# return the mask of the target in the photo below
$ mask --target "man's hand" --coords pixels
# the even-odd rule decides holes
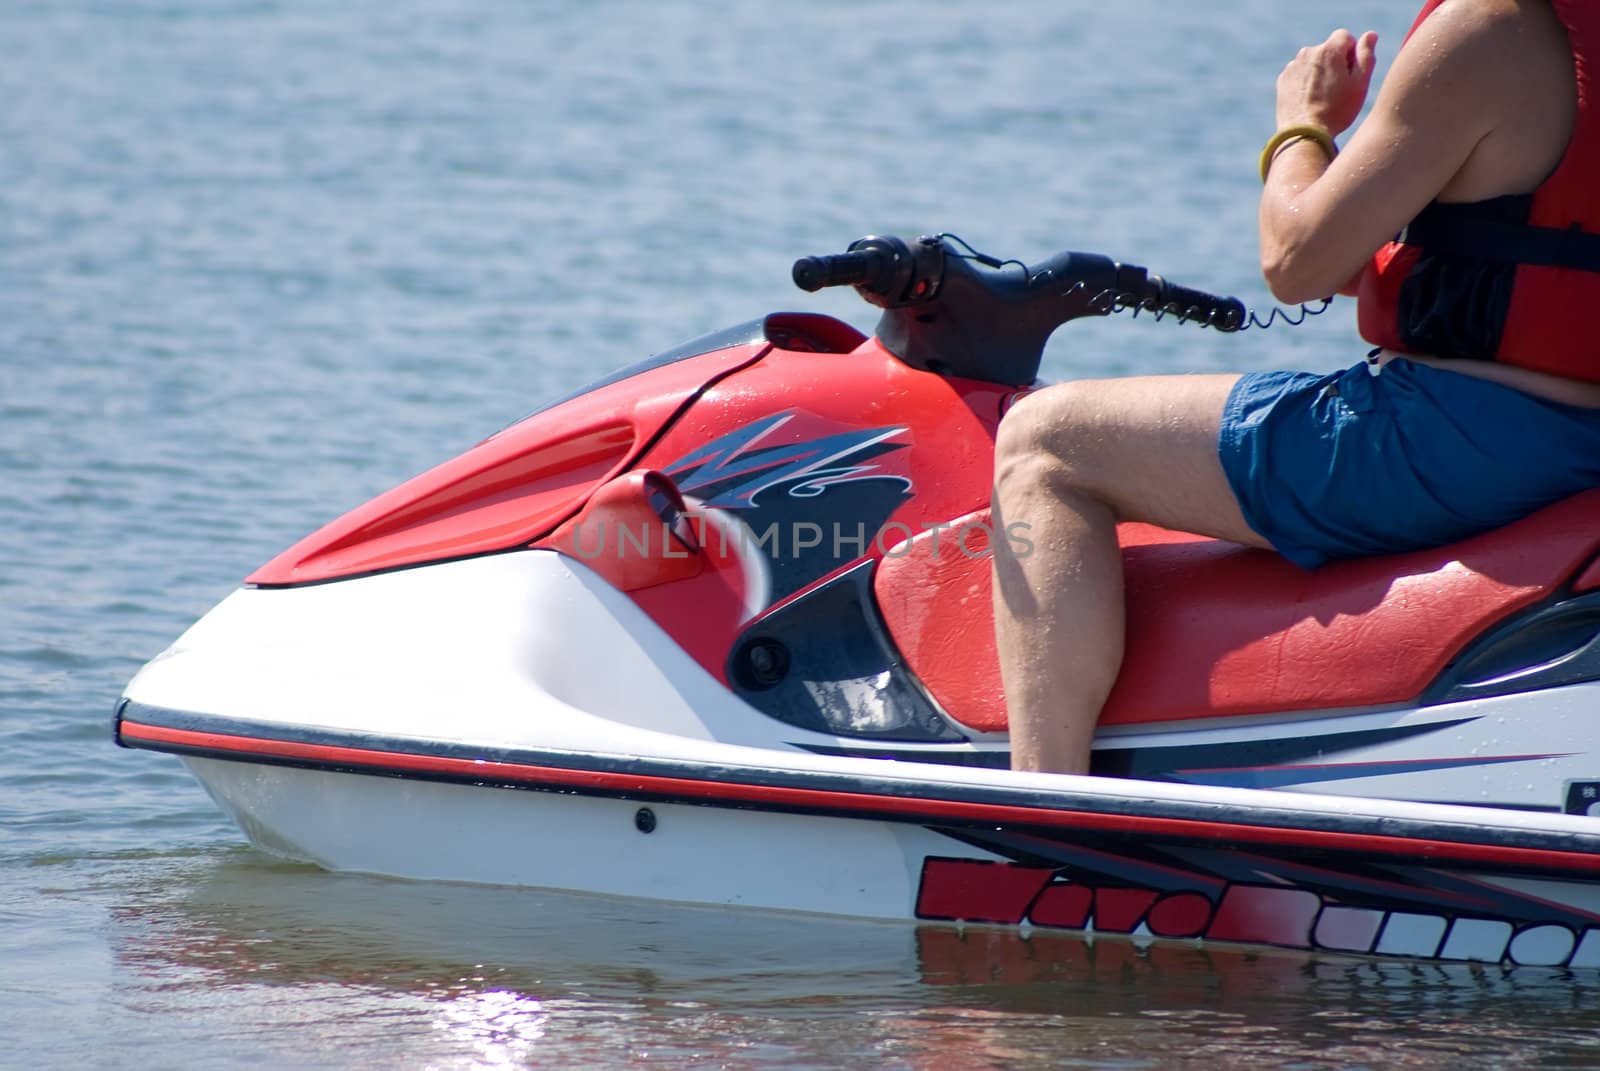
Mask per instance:
[[[1321,44],[1302,48],[1281,74],[1277,83],[1277,121],[1279,129],[1305,124],[1323,127],[1338,136],[1353,124],[1365,101],[1375,67],[1376,32],[1368,31],[1358,40],[1347,30],[1339,29]]]

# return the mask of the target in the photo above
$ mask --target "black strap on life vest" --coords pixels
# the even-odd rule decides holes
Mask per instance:
[[[1419,245],[1429,253],[1600,273],[1600,234],[1584,232],[1576,224],[1570,229],[1539,227],[1500,218],[1487,218],[1480,203],[1433,203],[1429,204],[1398,236],[1400,242]]]

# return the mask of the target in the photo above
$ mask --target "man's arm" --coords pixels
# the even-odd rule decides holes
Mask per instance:
[[[1368,117],[1334,161],[1310,140],[1291,141],[1272,163],[1260,205],[1261,266],[1272,293],[1283,302],[1301,302],[1326,296],[1348,285],[1371,256],[1449,184],[1496,122],[1508,69],[1505,13],[1490,5],[1452,3],[1435,10],[1398,55]],[[1342,133],[1358,114],[1371,75],[1374,34],[1359,40],[1340,30],[1322,44],[1303,50],[1285,69],[1277,84],[1279,128],[1305,123]]]

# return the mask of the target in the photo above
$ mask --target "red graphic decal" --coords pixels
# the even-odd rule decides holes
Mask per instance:
[[[1155,890],[1118,888],[1099,888],[1094,893],[1094,925],[1097,930],[1122,933],[1130,933],[1136,928],[1147,910],[1159,894]]]
[[[1600,966],[1600,930],[1590,930],[1581,944],[1573,927],[1552,923],[1529,926],[1514,935],[1512,924],[1503,920],[1445,917],[1341,905],[1307,889],[1282,886],[1229,885],[1217,904],[1204,892],[1120,887],[1102,888],[1071,881],[1046,868],[958,859],[930,859],[925,862],[917,908],[919,918],[1009,924],[1019,923],[1025,913],[1030,922],[1045,928],[1127,934],[1138,931],[1141,921],[1152,936],[1165,939],[1203,938],[1220,942],[1421,958],[1550,965]]]
[[[1077,929],[1086,924],[1093,899],[1093,892],[1088,886],[1061,883],[1052,885],[1041,894],[1031,910],[1029,917],[1036,925]]]
[[[1213,903],[1208,897],[1193,891],[1165,896],[1150,909],[1146,921],[1151,932],[1159,937],[1172,938],[1196,937],[1203,934],[1212,915]]]
[[[916,910],[918,918],[1016,924],[1022,920],[1030,904],[1052,877],[1051,869],[966,860],[928,859],[924,865]]]
[[[1310,946],[1311,927],[1321,906],[1321,899],[1311,891],[1236,885],[1227,890],[1206,935],[1213,939],[1306,948]]]

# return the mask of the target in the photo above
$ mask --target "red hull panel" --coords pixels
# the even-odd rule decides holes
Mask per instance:
[[[313,582],[513,548],[531,543],[577,512],[595,489],[636,465],[638,455],[706,384],[758,359],[767,346],[759,343],[718,351],[644,372],[530,417],[460,455],[378,497],[306,537],[250,575],[246,582],[266,586]]]

